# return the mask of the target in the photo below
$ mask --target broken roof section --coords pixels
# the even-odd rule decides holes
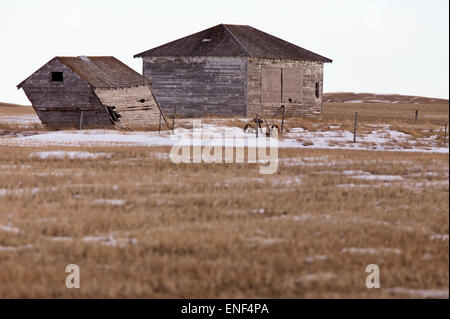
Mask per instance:
[[[85,80],[94,88],[119,88],[146,85],[151,85],[150,80],[138,73],[114,57],[110,56],[81,56],[77,57],[54,57],[68,67]],[[20,83],[17,87],[20,88],[27,79]]]
[[[175,57],[198,56],[216,56],[239,57],[246,57],[268,59],[295,60],[306,61],[331,62],[332,60],[312,52],[252,27],[244,25],[237,25],[221,24],[202,31],[135,55],[134,57],[155,57],[168,56]]]

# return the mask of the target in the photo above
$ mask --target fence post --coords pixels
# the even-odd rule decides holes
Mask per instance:
[[[258,133],[259,123],[258,114],[256,114],[256,136],[258,139]]]
[[[161,133],[161,120],[162,114],[160,110],[159,119],[159,133]]]
[[[358,112],[355,112],[355,116],[354,127],[354,136],[353,140],[354,144],[356,142],[356,138],[357,124]]]
[[[83,124],[83,116],[84,112],[82,109],[80,116],[80,120],[79,129],[82,130]]]
[[[444,126],[444,147],[446,147],[447,132],[447,123],[445,123]]]
[[[418,111],[416,108],[415,115],[415,124],[417,124],[418,120]]]

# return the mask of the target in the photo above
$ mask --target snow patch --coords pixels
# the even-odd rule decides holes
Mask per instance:
[[[123,206],[126,204],[126,200],[120,199],[97,199],[92,202],[93,205],[104,205],[119,206]]]
[[[356,175],[351,177],[357,179],[371,180],[390,181],[402,181],[403,179],[403,177],[396,175]]]
[[[279,238],[269,238],[255,237],[251,237],[250,240],[252,243],[261,245],[265,246],[267,245],[271,245],[279,243],[283,241],[283,239]]]
[[[112,130],[57,131],[21,137],[9,137],[0,139],[0,144],[7,145],[32,146],[41,145],[87,146],[101,145],[146,146],[171,146],[180,141],[181,138],[190,139],[185,142],[194,145],[204,145],[216,146],[220,145],[231,147],[238,143],[247,146],[256,142],[255,134],[247,134],[243,132],[242,127],[231,127],[214,124],[202,124],[203,140],[192,135],[200,133],[198,129],[194,130],[182,128],[177,128],[172,132],[124,132]],[[449,149],[442,146],[439,140],[431,138],[419,138],[415,140],[411,135],[390,129],[390,125],[378,125],[370,132],[366,133],[362,130],[357,137],[357,142],[353,144],[353,134],[350,130],[336,129],[332,128],[327,131],[306,130],[302,128],[292,128],[289,133],[283,134],[283,138],[278,141],[278,148],[301,148],[334,149],[368,150],[414,152],[429,152],[448,153]],[[99,153],[91,153],[97,155],[81,155],[82,158],[94,158],[100,156]],[[265,135],[261,133],[258,140],[266,140]],[[210,136],[220,137],[212,141],[208,140]],[[45,158],[50,155],[36,155]],[[62,157],[61,153],[52,156]],[[419,145],[415,145],[418,140]]]
[[[100,242],[102,246],[117,247],[123,247],[129,245],[129,244],[134,245],[138,243],[138,240],[135,238],[117,238],[112,234],[108,235],[94,236],[87,236],[83,237],[83,241],[88,243],[91,242]]]
[[[27,249],[31,249],[33,246],[29,244],[28,245],[16,246],[4,246],[0,245],[0,251],[15,251]]]
[[[449,239],[449,234],[435,234],[430,237],[431,240],[435,240],[448,241]]]
[[[348,248],[344,248],[341,250],[343,253],[356,254],[365,254],[376,255],[385,253],[390,254],[401,254],[401,250],[400,249],[392,248],[363,248],[352,247]]]
[[[393,288],[389,288],[385,291],[392,294],[400,294],[413,296],[421,298],[448,298],[449,296],[449,291],[448,289],[444,290],[432,289],[412,289],[401,287],[397,287]]]
[[[0,231],[8,232],[12,233],[16,233],[17,234],[21,232],[20,229],[17,228],[12,226],[9,224],[7,225],[0,225]]]
[[[59,242],[64,241],[66,242],[73,241],[73,238],[69,237],[61,237],[55,236],[57,237],[49,237],[48,239],[52,241]]]
[[[328,256],[324,255],[309,255],[311,256],[307,256],[304,261],[308,263],[311,263],[317,261],[323,261],[328,260]]]
[[[47,151],[45,152],[40,152],[32,153],[28,156],[31,158],[50,159],[63,159],[67,158],[72,159],[93,159],[101,157],[111,157],[112,153],[96,153],[77,151]]]

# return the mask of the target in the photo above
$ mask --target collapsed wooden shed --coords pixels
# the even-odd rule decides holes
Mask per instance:
[[[143,74],[152,81],[152,90],[162,109],[170,114],[176,109],[177,114],[192,116],[214,115],[237,116],[273,115],[282,103],[286,105],[286,114],[293,116],[320,116],[322,112],[323,72],[323,64],[332,60],[307,50],[249,26],[221,24],[216,26],[138,54],[134,56],[143,58]]]
[[[18,85],[18,89],[22,88],[27,96],[41,121],[45,125],[60,127],[109,127],[113,126],[126,128],[143,127],[159,124],[160,114],[164,122],[165,118],[150,89],[150,81],[117,59],[109,56],[93,57],[80,56],[78,57],[55,57]]]

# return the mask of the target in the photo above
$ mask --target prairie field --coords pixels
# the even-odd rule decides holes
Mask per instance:
[[[286,131],[279,140],[291,140],[278,149],[278,170],[272,175],[259,175],[260,163],[226,164],[222,163],[174,164],[169,157],[170,145],[85,142],[94,132],[84,134],[82,143],[67,140],[77,132],[48,132],[34,120],[31,107],[20,107],[16,113],[5,105],[0,110],[0,298],[340,298],[448,298],[449,282],[449,164],[448,143],[444,146],[444,124],[448,122],[448,101],[414,104],[404,99],[404,103],[360,102],[350,103],[343,101],[324,103],[323,120],[286,119]],[[66,267],[69,263],[80,266],[81,289],[66,289]],[[366,266],[377,264],[380,270],[380,289],[366,289]],[[210,119],[202,121],[208,125],[241,128],[245,118]],[[346,136],[352,132],[354,111],[359,113],[358,149]],[[190,119],[180,119],[176,126],[189,130]],[[131,132],[119,132],[123,138],[136,136]],[[419,109],[419,122],[414,124],[414,111]],[[374,146],[370,140],[375,133],[380,139]]]

